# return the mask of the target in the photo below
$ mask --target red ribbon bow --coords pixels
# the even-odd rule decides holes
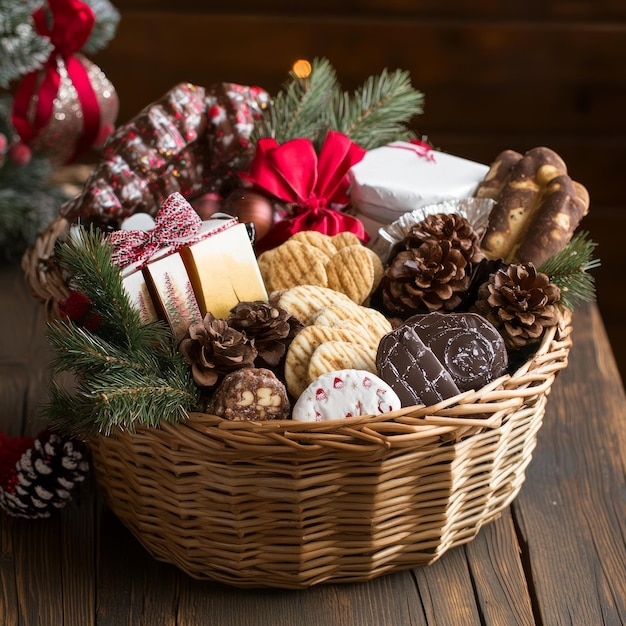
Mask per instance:
[[[314,230],[330,235],[346,231],[354,232],[365,243],[369,238],[362,223],[354,217],[330,208],[331,204],[344,205],[349,201],[347,173],[351,167],[362,159],[366,151],[340,132],[328,131],[318,157],[311,141],[304,138],[293,139],[280,145],[272,138],[259,139],[249,172],[239,174],[243,179],[252,183],[258,188],[281,200],[297,205],[299,210],[295,216],[278,222],[257,245],[257,253],[272,248],[287,240],[293,233],[304,230]]]
[[[46,9],[42,7],[33,13],[33,20],[38,33],[49,38],[54,48],[44,68],[43,78],[40,83],[40,70],[36,70],[26,75],[19,84],[15,94],[12,115],[12,122],[22,141],[27,144],[49,123],[53,112],[54,102],[59,90],[61,79],[57,65],[60,58],[64,63],[69,77],[76,89],[83,116],[83,131],[75,151],[70,161],[93,145],[99,132],[100,122],[100,109],[96,94],[90,82],[87,70],[75,55],[87,42],[95,22],[95,15],[90,6],[78,0],[47,0],[51,18],[51,26],[48,25]],[[37,102],[32,121],[29,118],[29,111],[32,101],[36,96]]]
[[[120,268],[136,263],[141,264],[146,263],[156,252],[165,247],[172,246],[192,245],[202,238],[197,236],[203,222],[193,208],[180,193],[176,192],[168,197],[162,205],[156,216],[154,229],[149,231],[129,230],[120,230],[112,232],[109,236],[109,240],[113,246],[112,262]]]

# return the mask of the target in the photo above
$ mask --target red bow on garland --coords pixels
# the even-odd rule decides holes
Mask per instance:
[[[43,78],[40,83],[40,70],[36,70],[26,75],[19,84],[13,100],[12,122],[22,141],[27,144],[48,124],[53,112],[54,102],[59,90],[61,79],[58,68],[59,59],[65,64],[68,75],[76,90],[83,114],[83,131],[75,152],[70,161],[93,145],[99,133],[100,121],[100,109],[96,94],[90,82],[87,70],[75,55],[87,42],[95,22],[95,16],[92,8],[79,0],[48,0],[49,15],[43,6],[33,14],[33,20],[38,33],[49,38],[53,46],[53,50],[44,68]],[[32,123],[29,118],[29,110],[34,97],[37,101]],[[47,22],[51,16],[51,27]]]
[[[352,232],[363,241],[367,242],[368,236],[362,223],[354,217],[330,208],[331,204],[344,205],[349,201],[347,173],[351,167],[362,159],[366,151],[340,132],[328,131],[318,157],[311,141],[305,138],[294,139],[279,145],[273,138],[260,139],[248,173],[239,174],[243,179],[251,183],[257,188],[283,201],[297,205],[297,212],[294,216],[276,223],[269,232],[257,245],[257,253],[276,247],[285,241],[294,233],[305,230],[314,230],[330,235],[346,231]]]

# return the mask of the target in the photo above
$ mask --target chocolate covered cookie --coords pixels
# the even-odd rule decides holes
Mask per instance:
[[[439,360],[420,338],[412,325],[405,324],[384,336],[380,342],[377,353],[376,363],[379,376],[396,392],[403,406],[423,404],[428,406],[457,395],[460,391],[453,379]]]
[[[285,386],[271,371],[263,368],[242,368],[227,375],[222,381],[207,405],[207,412],[229,420],[254,420],[288,419],[290,407]]]
[[[459,313],[443,314],[435,312],[430,314],[416,315],[406,320],[406,324],[412,327],[424,343],[433,353],[451,376],[458,388],[462,391],[480,388],[504,373],[509,362],[503,338],[491,323],[483,316],[473,313]]]

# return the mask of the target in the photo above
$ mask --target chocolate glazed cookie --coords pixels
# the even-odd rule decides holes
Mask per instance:
[[[445,368],[461,391],[480,388],[504,373],[509,362],[503,338],[489,321],[480,315],[472,313],[461,313],[443,314],[435,312],[429,314],[412,316],[405,323],[412,327],[424,343],[433,353]]]
[[[384,336],[380,341],[377,353],[376,363],[379,375],[395,392],[399,398],[403,407],[421,404],[428,406],[457,395],[460,391],[450,375],[439,360],[420,338],[412,325],[404,324],[398,328]]]

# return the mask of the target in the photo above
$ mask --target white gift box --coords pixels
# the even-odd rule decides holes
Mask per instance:
[[[435,150],[428,151],[407,142],[394,142],[388,145],[368,151],[363,159],[351,168],[349,173],[351,202],[357,218],[362,221],[369,235],[375,240],[379,227],[390,224],[406,213],[425,206],[451,200],[473,197],[479,183],[484,179],[489,166]]]

